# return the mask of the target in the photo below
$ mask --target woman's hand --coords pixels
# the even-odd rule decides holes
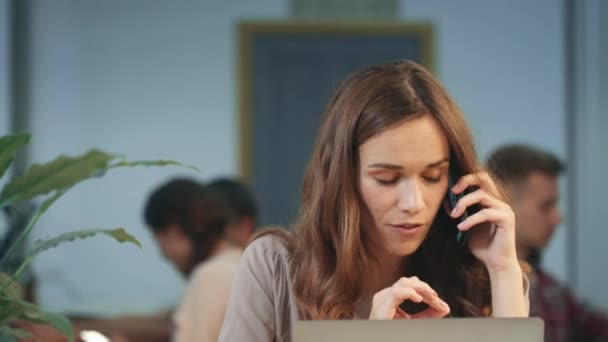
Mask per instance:
[[[444,301],[440,299],[435,291],[426,283],[415,277],[408,278],[404,277],[398,280],[395,284],[376,293],[373,298],[369,319],[401,319],[424,318],[441,318],[450,313],[450,308]],[[408,314],[399,307],[401,303],[408,300],[418,303],[425,302],[429,307],[425,310],[415,314]]]
[[[497,317],[528,317],[529,307],[523,285],[523,274],[517,259],[515,237],[515,216],[509,205],[503,201],[495,184],[487,173],[464,175],[449,191],[459,194],[469,187],[474,186],[478,189],[462,197],[458,202],[451,214],[454,218],[462,216],[467,207],[477,204],[481,207],[480,211],[470,216],[460,223],[457,227],[462,231],[470,231],[468,246],[472,254],[486,265],[490,277],[492,297],[492,316]]]
[[[449,191],[459,194],[463,193],[467,188],[474,186],[478,189],[462,197],[457,203],[450,215],[454,218],[462,216],[466,208],[478,204],[482,209],[466,219],[457,226],[462,231],[470,231],[468,246],[472,254],[484,263],[489,271],[509,269],[518,267],[515,239],[515,216],[509,205],[504,202],[494,182],[487,173],[478,173],[463,176]]]

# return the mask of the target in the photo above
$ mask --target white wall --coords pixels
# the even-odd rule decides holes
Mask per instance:
[[[452,1],[438,0],[406,0],[402,9],[403,17],[409,20],[431,21],[436,28],[435,65],[437,74],[464,111],[476,137],[480,154],[482,158],[501,144],[512,142],[532,143],[552,151],[562,158],[566,158],[564,127],[565,110],[562,99],[564,94],[564,78],[562,2],[553,0],[540,0],[536,1],[520,0],[507,1],[467,0]],[[544,263],[558,278],[566,279],[566,228],[557,231],[545,255]],[[562,198],[566,197],[565,186],[562,186]]]
[[[236,124],[235,25],[238,18],[287,19],[288,0],[210,2],[206,1],[34,0],[32,4],[32,129],[34,134],[32,157],[35,161],[47,160],[60,152],[79,153],[93,146],[137,158],[174,158],[197,165],[204,171],[204,177],[236,172]],[[540,144],[564,156],[562,87],[563,81],[561,2],[550,0],[529,1],[525,0],[504,1],[462,0],[457,3],[440,0],[405,0],[402,12],[404,19],[431,21],[436,27],[436,71],[467,114],[475,130],[482,154],[504,142],[519,140]],[[37,260],[35,267],[43,279],[39,293],[44,304],[52,309],[106,313],[159,309],[173,302],[180,291],[180,279],[161,258],[141,222],[141,206],[150,188],[171,174],[184,174],[181,170],[136,169],[110,173],[103,179],[88,182],[68,193],[48,214],[37,228],[36,235],[40,237],[78,228],[125,226],[143,241],[144,253],[132,247],[115,244],[102,237],[75,243],[47,253]],[[561,276],[565,274],[564,238],[558,235],[549,252],[549,266]]]
[[[61,152],[75,154],[95,146],[117,153],[125,153],[131,158],[173,158],[199,166],[205,177],[236,172],[236,86],[234,81],[236,21],[241,17],[270,17],[285,16],[286,4],[281,1],[156,1],[34,0],[32,4],[32,123],[33,127],[32,158],[36,161],[47,160]],[[70,191],[46,216],[36,230],[36,236],[40,237],[80,228],[124,226],[143,241],[144,252],[132,247],[116,244],[103,237],[77,242],[49,252],[35,262],[35,269],[42,278],[39,294],[44,305],[57,310],[109,313],[158,309],[174,302],[180,292],[180,279],[160,257],[141,220],[142,205],[149,190],[170,175],[187,173],[176,168],[164,170],[140,169],[111,172],[102,179],[88,182]]]

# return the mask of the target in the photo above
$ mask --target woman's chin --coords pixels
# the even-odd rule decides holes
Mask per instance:
[[[390,253],[397,256],[404,257],[409,256],[415,253],[421,245],[422,241],[404,241],[406,242],[401,242],[397,245],[392,248],[391,247],[392,253]]]

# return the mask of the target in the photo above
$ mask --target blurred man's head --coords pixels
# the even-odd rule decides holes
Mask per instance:
[[[173,179],[154,190],[149,197],[144,208],[144,219],[148,227],[154,235],[164,256],[175,265],[177,269],[185,275],[189,274],[196,265],[213,254],[215,249],[224,236],[227,221],[220,206],[205,190],[204,186],[193,180],[187,179]]]
[[[219,178],[208,183],[205,188],[209,196],[220,205],[227,220],[226,234],[226,238],[234,243],[242,246],[246,245],[256,226],[256,213],[257,211],[254,198],[248,188],[241,182],[235,179],[227,178]]]
[[[512,208],[516,216],[516,234],[518,253],[521,258],[527,258],[531,252],[539,252],[546,247],[553,233],[562,220],[558,205],[559,196],[558,177],[564,170],[564,165],[556,156],[548,152],[526,145],[506,145],[493,152],[488,159],[487,164],[488,168],[504,186],[510,197]]]

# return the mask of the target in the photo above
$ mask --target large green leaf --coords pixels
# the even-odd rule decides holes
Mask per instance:
[[[5,273],[0,273],[0,286],[3,290],[2,295],[6,295],[9,298],[20,299],[22,295],[22,289],[19,283],[15,282],[11,277],[11,276]]]
[[[177,166],[184,167],[196,171],[200,171],[198,168],[192,165],[184,164],[177,161],[171,160],[158,160],[144,161],[146,160],[140,161],[133,161],[123,160],[112,165],[111,168],[126,167],[136,167],[140,166],[149,167]]]
[[[16,178],[6,185],[0,196],[0,206],[17,201],[30,199],[40,195],[46,194],[52,191],[65,189],[94,176],[98,176],[104,172],[109,167],[109,163],[116,157],[112,155],[98,150],[93,149],[82,155],[75,157],[61,156],[52,161],[45,164],[34,165],[23,175]]]
[[[22,133],[18,134],[10,135],[0,137],[0,179],[9,167],[18,149],[29,142],[31,135],[28,133]]]
[[[73,241],[77,239],[85,239],[98,234],[103,234],[113,238],[117,241],[122,243],[127,242],[135,244],[141,248],[141,244],[135,237],[131,235],[122,228],[118,228],[114,229],[97,229],[76,231],[65,233],[55,237],[43,240],[39,240],[35,242],[32,248],[28,253],[28,259],[43,251],[55,247],[64,242]]]
[[[28,254],[24,262],[20,266],[18,270],[12,275],[12,279],[18,279],[37,254],[48,249],[53,248],[64,242],[73,241],[77,239],[85,239],[93,236],[97,234],[103,234],[113,238],[117,241],[122,243],[127,242],[132,243],[142,248],[141,243],[134,237],[127,232],[122,228],[118,228],[114,229],[97,229],[76,231],[65,233],[55,237],[44,240],[37,240]]]

